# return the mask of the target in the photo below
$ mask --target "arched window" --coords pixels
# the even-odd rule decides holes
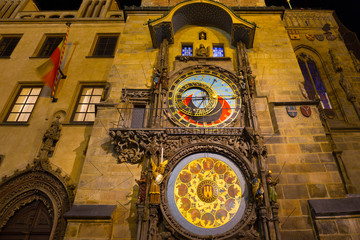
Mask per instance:
[[[326,109],[332,109],[332,107],[327,93],[323,82],[320,76],[318,69],[314,60],[309,56],[303,53],[301,53],[298,57],[298,62],[301,70],[304,77],[304,87],[307,93],[310,100],[315,100],[317,97],[320,98],[321,103],[323,108]]]

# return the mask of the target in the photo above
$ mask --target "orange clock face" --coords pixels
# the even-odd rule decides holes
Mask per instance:
[[[174,119],[183,126],[188,127],[223,127],[233,121],[239,113],[241,105],[241,101],[240,92],[235,84],[226,76],[214,71],[208,71],[200,70],[186,73],[179,77],[171,86],[168,95],[168,107]]]

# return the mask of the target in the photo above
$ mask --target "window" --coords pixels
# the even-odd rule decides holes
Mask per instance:
[[[213,57],[224,57],[224,49],[223,45],[213,45]]]
[[[298,56],[298,62],[301,70],[304,77],[304,87],[307,93],[310,100],[315,100],[316,97],[319,96],[322,106],[325,109],[332,109],[329,98],[327,93],[323,82],[320,76],[318,69],[314,60],[312,59],[307,55],[303,53]]]
[[[118,35],[104,35],[102,36],[98,36],[94,50],[92,56],[97,57],[113,57],[114,55],[115,50],[117,41],[118,39]]]
[[[192,44],[183,44],[182,47],[182,56],[193,56],[193,48]]]
[[[20,37],[5,37],[7,36],[0,38],[0,57],[10,57],[10,56],[18,43],[20,39]]]
[[[63,42],[64,36],[48,36],[45,41],[40,51],[39,52],[38,57],[43,57],[45,58],[50,57],[53,52],[59,44],[60,44],[62,40]]]
[[[73,116],[73,122],[80,122],[84,123],[89,122],[94,122],[95,120],[95,104],[100,102],[102,98],[104,87],[83,87],[79,96]]]
[[[28,121],[36,103],[40,94],[42,87],[38,86],[34,87],[23,87],[21,88],[17,97],[7,117],[6,122],[23,123],[28,122]]]
[[[143,128],[144,124],[145,114],[145,109],[146,111],[145,105],[135,105],[133,109],[133,113],[132,120],[131,128]]]

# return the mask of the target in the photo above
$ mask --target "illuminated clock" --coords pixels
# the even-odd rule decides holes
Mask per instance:
[[[172,218],[188,231],[199,236],[210,235],[216,235],[224,233],[236,226],[243,216],[245,211],[248,194],[248,190],[246,186],[246,182],[242,172],[232,161],[223,155],[212,153],[196,153],[186,157],[175,166],[168,181],[166,198]]]
[[[183,126],[188,127],[224,127],[235,119],[240,110],[241,104],[241,99],[240,92],[236,84],[225,75],[215,71],[205,70],[198,70],[185,73],[175,80],[170,87],[167,100],[169,110],[174,119]]]

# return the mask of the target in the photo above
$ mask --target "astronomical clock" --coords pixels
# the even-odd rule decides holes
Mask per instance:
[[[215,71],[205,70],[195,70],[184,73],[173,82],[169,89],[167,102],[169,110],[172,116],[178,124],[184,127],[224,127],[234,120],[239,113],[241,105],[241,97],[240,92],[236,84],[223,74]]]

